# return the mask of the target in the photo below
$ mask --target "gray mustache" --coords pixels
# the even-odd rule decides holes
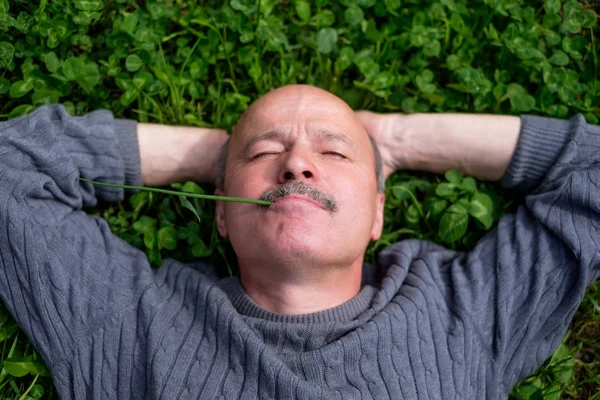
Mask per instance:
[[[295,180],[289,180],[277,189],[266,191],[263,194],[260,199],[265,201],[274,202],[284,197],[294,194],[300,194],[308,197],[322,205],[323,207],[331,212],[336,212],[338,208],[336,200],[331,196],[323,193],[317,189],[301,181]]]

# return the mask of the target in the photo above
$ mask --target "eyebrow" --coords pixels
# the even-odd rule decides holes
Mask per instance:
[[[326,141],[336,141],[341,142],[350,146],[354,145],[353,144],[352,140],[346,136],[333,132],[323,129],[319,129],[309,135]]]
[[[255,136],[249,139],[245,145],[242,154],[247,157],[249,150],[257,143],[261,141],[272,141],[279,140],[283,135],[282,131],[273,130],[275,131],[270,131]]]
[[[245,145],[242,153],[247,156],[250,149],[257,143],[263,141],[280,141],[284,135],[283,131],[273,130],[255,136],[249,139]],[[309,134],[310,137],[312,137],[330,142],[340,142],[352,147],[353,143],[351,139],[346,136],[323,129],[319,129]]]

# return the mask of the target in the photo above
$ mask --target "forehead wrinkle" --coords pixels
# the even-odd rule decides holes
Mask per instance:
[[[318,129],[309,134],[311,135],[309,136],[319,139],[331,142],[341,142],[350,146],[353,147],[353,141],[348,137],[344,135],[340,134],[324,129]]]

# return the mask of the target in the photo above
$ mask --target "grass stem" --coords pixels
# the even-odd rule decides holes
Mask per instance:
[[[100,182],[95,181],[82,178],[78,178],[82,181],[90,183],[100,186],[122,188],[132,190],[138,190],[161,193],[166,194],[211,200],[220,201],[225,201],[247,203],[268,206],[272,204],[271,202],[267,201],[244,198],[222,196],[198,194],[193,193],[176,191],[156,188],[146,187],[127,185],[123,185]]]

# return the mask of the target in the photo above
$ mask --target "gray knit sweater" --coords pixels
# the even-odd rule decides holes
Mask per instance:
[[[186,264],[166,259],[161,269],[152,270],[144,254],[113,235],[104,220],[86,215],[81,209],[96,204],[98,198],[113,202],[124,198],[121,190],[95,187],[79,181],[79,177],[115,183],[141,184],[140,163],[135,121],[113,119],[109,111],[98,111],[83,117],[70,117],[61,106],[42,107],[27,117],[0,123],[0,296],[52,370],[56,388],[63,399],[487,399],[505,399],[512,386],[539,366],[558,346],[588,284],[600,276],[600,127],[587,125],[581,115],[568,121],[523,116],[519,145],[503,180],[504,187],[528,191],[525,203],[514,215],[508,215],[469,253],[451,251],[428,242],[407,239],[382,251],[377,273],[366,265],[361,293],[341,306],[308,315],[281,315],[264,310],[247,296],[237,278],[219,279],[213,267],[204,263]]]

